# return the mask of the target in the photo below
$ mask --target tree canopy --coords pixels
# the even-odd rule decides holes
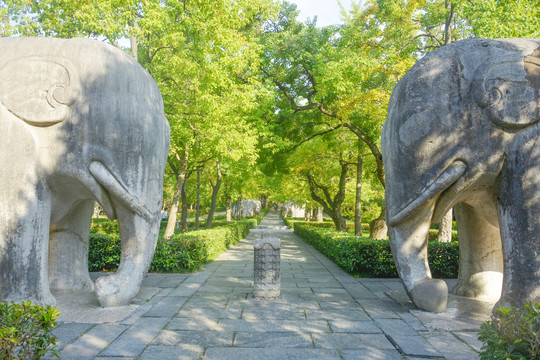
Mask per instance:
[[[231,200],[262,197],[280,201],[294,199],[312,206],[323,207],[339,229],[342,217],[357,221],[384,220],[384,174],[380,145],[380,137],[392,89],[407,70],[426,53],[457,40],[467,38],[540,37],[540,2],[533,0],[368,0],[354,2],[351,9],[343,12],[343,23],[320,28],[316,20],[300,21],[297,6],[287,1],[269,0],[64,0],[0,0],[0,36],[21,36],[88,37],[107,42],[128,52],[154,77],[162,93],[167,117],[171,126],[171,144],[165,184],[165,203],[174,223],[177,209],[196,203],[215,209],[217,202],[230,205]]]

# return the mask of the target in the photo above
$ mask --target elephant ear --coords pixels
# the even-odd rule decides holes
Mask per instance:
[[[531,125],[540,120],[540,48],[533,53],[525,57],[520,53],[504,56],[495,56],[483,62],[475,72],[472,87],[472,95],[478,105],[486,110],[487,116],[496,124],[504,129],[513,130],[520,129]]]
[[[53,57],[26,57],[16,59],[5,64],[0,72],[0,101],[11,113],[33,126],[46,127],[62,122],[67,118],[70,112],[70,108],[75,102],[79,94],[80,84],[77,69],[67,58]]]

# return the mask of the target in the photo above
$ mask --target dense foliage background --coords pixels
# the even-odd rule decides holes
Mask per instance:
[[[172,236],[178,211],[181,215],[182,229],[187,231],[187,209],[207,208],[211,215],[206,226],[210,228],[215,207],[222,202],[230,212],[233,200],[252,198],[280,201],[295,199],[315,208],[322,207],[333,220],[336,228],[343,230],[343,216],[359,224],[381,218],[384,211],[384,175],[380,145],[381,126],[385,120],[389,96],[397,81],[423,54],[461,38],[540,37],[540,3],[534,0],[368,0],[356,2],[349,12],[343,12],[343,24],[319,28],[315,19],[301,23],[294,3],[274,0],[109,0],[91,1],[65,0],[0,0],[0,36],[22,36],[91,37],[122,48],[138,60],[154,77],[163,95],[167,117],[173,131],[166,175],[165,202],[170,221],[164,237]],[[374,237],[386,237],[373,232]]]

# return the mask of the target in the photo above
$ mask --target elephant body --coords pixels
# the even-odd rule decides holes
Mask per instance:
[[[540,132],[540,40],[514,39],[491,40],[472,39],[454,42],[430,53],[416,63],[397,84],[390,99],[388,117],[383,127],[382,146],[386,177],[386,203],[390,240],[398,272],[411,299],[419,308],[437,312],[445,310],[448,290],[444,281],[432,279],[427,260],[427,235],[431,223],[438,221],[454,206],[460,244],[460,263],[458,283],[453,292],[462,295],[483,298],[500,298],[499,305],[519,305],[524,302],[540,300],[540,148],[537,144]]]
[[[0,299],[20,301],[27,300],[47,304],[55,303],[50,288],[62,291],[95,290],[102,307],[128,304],[136,294],[152,259],[159,230],[164,170],[169,144],[169,125],[164,115],[161,95],[152,77],[131,57],[115,47],[90,39],[0,38],[0,132],[4,138],[0,146]],[[88,273],[88,242],[91,218],[95,200],[101,205],[109,218],[119,220],[122,251],[120,267],[115,275],[99,278],[93,285]]]

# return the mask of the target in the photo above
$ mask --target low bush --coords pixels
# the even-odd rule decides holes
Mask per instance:
[[[57,309],[50,306],[45,306],[35,305],[30,302],[18,303],[2,301],[0,304],[0,359],[39,359],[48,352],[58,358],[60,358],[56,343],[56,337],[50,333],[58,323],[56,321],[60,314]]]
[[[89,253],[88,257],[89,267],[89,271],[114,271],[118,268],[120,261],[120,250],[121,244],[120,235],[117,233],[95,233],[91,232],[89,242]]]
[[[104,234],[119,233],[119,228],[118,221],[116,220],[110,220],[106,218],[93,218],[92,221],[90,230],[92,234],[93,233]]]
[[[428,241],[437,241],[438,239],[439,230],[437,229],[430,229],[428,235]],[[457,230],[452,230],[452,241],[457,241],[458,239],[458,235]]]
[[[351,274],[363,277],[372,277],[381,278],[398,276],[388,240],[376,240],[364,237],[358,237],[345,233],[338,232],[329,228],[320,228],[312,227],[311,223],[297,222],[294,225],[294,232],[317,249],[326,256]],[[433,276],[437,278],[457,278],[459,250],[457,242],[447,243],[431,242],[428,246],[428,259]]]
[[[311,221],[307,222],[302,218],[294,218],[288,217],[283,219],[286,225],[293,228],[295,223],[303,223],[308,224],[313,227],[323,228],[327,228],[331,229],[336,227],[330,218],[329,222],[328,219],[324,218],[325,221],[321,222]],[[352,222],[347,222],[347,230],[350,232],[354,232],[355,224]],[[363,231],[369,231],[371,226],[367,223],[362,223],[361,226]]]
[[[533,304],[526,304],[522,307],[500,307],[495,310],[492,318],[481,326],[481,331],[478,339],[484,343],[480,355],[481,359],[499,360],[497,359],[540,359],[540,303]]]
[[[227,223],[226,225],[208,230],[204,229],[182,233],[175,234],[169,240],[159,239],[156,248],[153,260],[150,267],[150,272],[171,272],[194,271],[198,269],[207,262],[212,260],[232,245],[237,243],[247,235],[250,229],[257,225],[257,219],[245,219],[240,221]],[[121,244],[120,235],[116,233],[105,234],[99,233],[91,233],[89,248],[89,271],[115,271],[120,264]]]

